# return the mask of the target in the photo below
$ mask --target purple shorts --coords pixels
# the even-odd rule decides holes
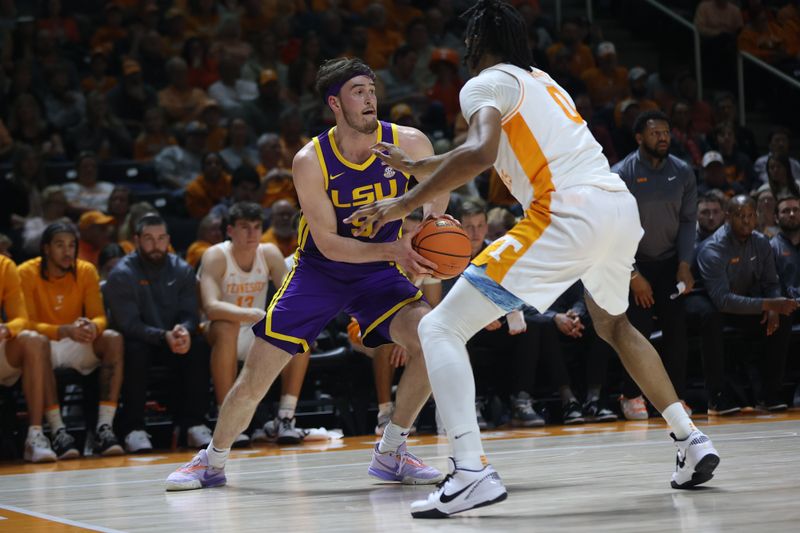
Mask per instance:
[[[324,327],[342,311],[358,320],[365,346],[373,347],[392,342],[389,331],[393,316],[406,305],[422,299],[422,292],[407,279],[396,267],[337,263],[305,254],[296,260],[296,265],[289,273],[267,309],[267,316],[251,328],[256,336],[291,354],[302,353],[309,350]]]

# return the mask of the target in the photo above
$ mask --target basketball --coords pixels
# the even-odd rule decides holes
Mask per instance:
[[[457,223],[444,217],[427,220],[412,241],[412,246],[415,251],[427,259],[435,263],[437,267],[432,276],[439,279],[449,279],[458,275],[467,267],[471,258],[471,246],[469,238]]]

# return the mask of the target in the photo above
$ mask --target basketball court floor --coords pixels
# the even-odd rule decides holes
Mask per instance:
[[[365,475],[374,441],[370,436],[281,448],[272,444],[233,452],[228,464],[228,487],[166,494],[162,482],[174,468],[191,457],[191,452],[80,460],[46,465],[0,463],[0,532],[125,531],[162,532],[415,532],[419,531],[454,532],[548,531],[565,532],[662,532],[800,531],[800,410],[783,414],[750,414],[727,419],[696,420],[713,439],[722,459],[716,478],[696,491],[675,491],[668,485],[676,456],[662,420],[485,432],[483,436],[487,453],[506,484],[510,495],[505,502],[443,520],[417,520],[410,517],[408,504],[430,492],[430,487],[407,487],[381,483]],[[415,452],[435,466],[446,469],[447,445],[444,437],[420,436],[411,443]]]

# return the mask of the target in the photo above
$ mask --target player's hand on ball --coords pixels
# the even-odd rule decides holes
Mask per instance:
[[[403,235],[403,237],[393,243],[395,249],[396,263],[400,265],[410,278],[414,279],[420,276],[429,275],[436,269],[437,265],[413,250],[412,242],[414,237],[422,227]]]
[[[355,226],[354,236],[361,236],[368,233],[370,229],[369,237],[373,238],[385,224],[392,221],[401,219],[411,211],[406,207],[402,196],[395,198],[388,198],[360,208],[349,217],[344,220],[344,222]]]
[[[385,142],[378,142],[369,149],[380,159],[389,166],[397,170],[407,174],[413,174],[413,169],[414,161],[400,148],[393,144]]]

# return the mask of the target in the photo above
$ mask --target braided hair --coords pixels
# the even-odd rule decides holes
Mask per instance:
[[[478,0],[472,7],[465,11],[462,17],[468,20],[466,31],[467,47],[464,62],[471,69],[477,68],[480,58],[486,53],[491,53],[498,56],[501,60],[519,67],[527,71],[532,71],[533,60],[527,39],[528,34],[524,20],[514,7],[502,0]]]

